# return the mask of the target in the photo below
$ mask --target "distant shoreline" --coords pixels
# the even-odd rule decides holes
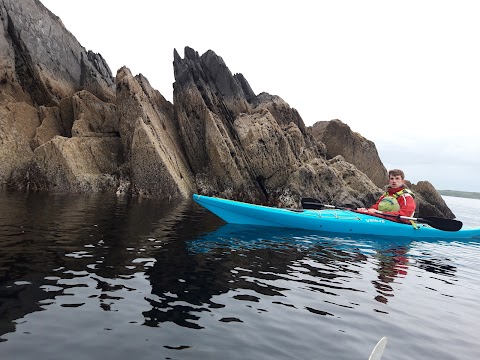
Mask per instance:
[[[480,201],[480,193],[475,192],[471,192],[452,190],[437,190],[440,195],[465,198],[479,199]]]

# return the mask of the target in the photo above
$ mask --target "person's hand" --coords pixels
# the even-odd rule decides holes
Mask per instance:
[[[374,214],[378,214],[382,213],[381,211],[371,208],[357,208],[357,211],[362,212],[364,212]]]

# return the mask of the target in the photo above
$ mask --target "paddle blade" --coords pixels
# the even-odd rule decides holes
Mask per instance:
[[[380,360],[382,356],[387,343],[387,337],[382,337],[375,347],[372,352],[369,358],[369,360]]]
[[[458,231],[462,228],[463,224],[462,222],[457,220],[449,219],[434,217],[424,217],[416,219],[418,222],[422,222],[426,223],[432,227],[440,230],[447,231]]]
[[[301,204],[303,209],[309,209],[316,210],[321,209],[324,207],[323,204],[321,204],[319,200],[314,198],[310,198],[306,197],[308,198],[302,198],[301,200]]]

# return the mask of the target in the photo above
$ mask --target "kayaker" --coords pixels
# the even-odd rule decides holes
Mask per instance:
[[[358,211],[379,215],[383,214],[400,216],[413,217],[416,207],[414,196],[411,190],[408,189],[405,184],[405,176],[403,171],[399,169],[393,169],[388,172],[389,178],[389,183],[385,193],[378,199],[376,203],[369,208],[357,208]],[[406,221],[398,220],[404,222],[408,222],[408,220]]]

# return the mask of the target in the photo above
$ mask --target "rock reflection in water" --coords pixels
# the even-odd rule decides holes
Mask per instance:
[[[212,301],[213,297],[231,292],[249,291],[262,297],[282,297],[288,289],[274,284],[278,280],[301,281],[305,287],[313,291],[334,293],[340,289],[344,290],[359,291],[346,285],[341,279],[350,276],[358,276],[358,270],[350,268],[349,264],[366,261],[366,255],[332,247],[332,242],[327,238],[313,235],[309,232],[282,229],[246,227],[227,224],[214,231],[187,242],[186,251],[191,255],[183,257],[186,261],[179,265],[177,256],[172,257],[171,248],[160,250],[155,255],[156,261],[154,266],[147,271],[152,285],[152,293],[156,295],[156,299],[149,299],[153,309],[144,313],[147,325],[156,326],[165,321],[172,321],[179,325],[194,328],[202,328],[197,322],[202,312],[208,312],[212,309],[226,306]],[[235,299],[241,301],[257,301],[257,297],[252,295],[235,295]],[[309,274],[309,278],[301,279],[291,274],[298,272],[298,267],[302,267],[301,271]],[[315,267],[306,260],[307,258],[315,261]]]
[[[136,261],[140,258],[151,258],[152,251],[171,241],[177,240],[184,230],[181,226],[176,226],[178,219],[196,217],[190,202],[158,205],[152,200],[140,200],[98,194],[93,196],[34,193],[27,194],[2,192],[0,204],[0,239],[2,247],[0,254],[0,335],[16,330],[15,321],[30,313],[43,310],[48,306],[60,302],[62,307],[82,306],[85,302],[70,303],[67,299],[74,297],[71,291],[91,288],[95,289],[86,301],[91,302],[97,299],[99,308],[109,311],[113,302],[122,298],[110,294],[129,288],[120,280],[131,278],[148,264]],[[208,229],[208,225],[202,224],[202,228]]]

